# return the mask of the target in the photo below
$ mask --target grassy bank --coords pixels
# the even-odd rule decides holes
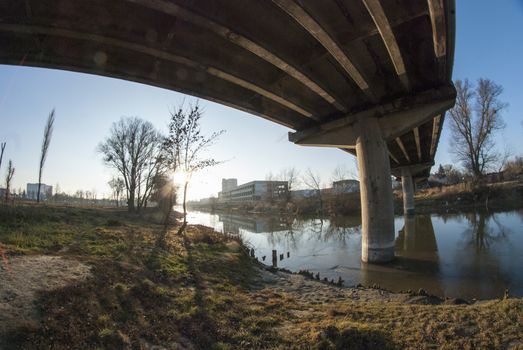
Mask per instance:
[[[416,191],[415,200],[416,211],[420,213],[440,213],[466,211],[481,209],[482,210],[505,210],[518,209],[523,207],[523,182],[519,181],[512,181],[487,184],[464,183]],[[396,209],[401,208],[401,198],[397,197]]]
[[[201,226],[190,226],[185,237],[175,236],[176,226],[166,233],[152,210],[139,217],[116,209],[68,208],[23,205],[15,207],[0,206],[0,245],[9,260],[44,254],[82,262],[91,267],[91,276],[82,282],[57,289],[40,292],[35,302],[37,313],[33,320],[25,321],[0,336],[0,349],[72,349],[148,349],[154,345],[169,349],[255,349],[270,348],[293,349],[335,349],[506,348],[517,343],[523,336],[523,301],[517,298],[472,305],[414,305],[389,302],[369,302],[334,299],[328,302],[306,303],[296,295],[263,282],[258,264],[250,259],[238,241],[221,235]],[[166,239],[162,245],[157,239],[165,234]]]

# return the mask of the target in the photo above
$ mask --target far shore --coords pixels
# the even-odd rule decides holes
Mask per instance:
[[[523,180],[486,184],[479,184],[466,183],[423,189],[419,189],[415,194],[415,212],[421,214],[438,214],[468,212],[475,210],[499,211],[519,209],[523,208]],[[292,200],[288,202],[282,201],[267,201],[228,203],[217,203],[202,205],[191,204],[190,209],[208,212],[230,212],[253,215],[306,216],[304,217],[319,216],[327,218],[342,215],[360,215],[360,199],[358,193],[349,193],[336,195],[328,194],[323,196],[323,211],[320,206],[318,198],[313,197],[309,198]],[[394,206],[396,215],[403,215],[402,191],[397,189],[394,193]]]

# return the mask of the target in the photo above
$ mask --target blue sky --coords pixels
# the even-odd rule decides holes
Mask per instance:
[[[169,109],[193,98],[175,92],[121,80],[56,70],[0,65],[0,140],[8,143],[0,176],[0,186],[3,186],[6,162],[11,158],[16,168],[14,188],[25,187],[26,182],[37,182],[39,154],[45,120],[52,108],[56,108],[55,128],[44,173],[43,182],[53,185],[59,183],[63,190],[73,192],[78,189],[96,191],[99,197],[109,192],[107,182],[113,173],[102,164],[101,157],[96,151],[97,144],[107,135],[111,124],[122,116],[138,116],[152,122],[157,128],[165,130],[169,116]],[[520,156],[523,152],[523,65],[523,1],[517,0],[487,1],[457,0],[457,29],[454,74],[454,79],[468,78],[473,81],[481,77],[490,78],[505,88],[501,98],[510,104],[504,115],[508,127],[496,138],[501,148],[508,148]],[[189,193],[190,198],[200,198],[219,192],[222,177],[236,177],[240,183],[263,178],[270,172],[277,173],[290,164],[303,171],[309,167],[320,173],[324,182],[328,184],[335,166],[344,165],[349,169],[354,167],[353,157],[337,149],[299,147],[287,141],[288,129],[257,117],[201,99],[206,114],[202,122],[203,131],[227,130],[212,150],[213,157],[226,162],[195,177]],[[436,163],[453,163],[448,144],[448,129],[446,124],[436,157]]]

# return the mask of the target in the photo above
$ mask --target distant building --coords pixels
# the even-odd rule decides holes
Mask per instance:
[[[231,178],[229,179],[222,179],[222,191],[224,192],[228,192],[234,190],[237,186],[237,179],[235,178]]]
[[[217,199],[216,197],[209,197],[207,198],[203,198],[198,201],[192,202],[192,204],[200,205],[204,206],[211,205],[216,203]]]
[[[6,192],[7,190],[4,188],[0,188],[0,201],[5,198]]]
[[[27,189],[26,193],[27,199],[33,200],[37,200],[38,188],[38,183],[28,183],[27,185]],[[45,200],[52,197],[53,193],[53,187],[42,183],[40,189],[40,198],[41,200]]]
[[[288,191],[288,183],[285,181],[254,181],[234,187],[232,190],[225,191],[223,187],[225,183],[222,179],[222,190],[219,194],[219,202],[235,202],[248,201],[271,200],[280,200],[286,198]],[[237,180],[235,179],[227,179],[230,180]]]
[[[335,194],[348,193],[355,193],[359,192],[360,188],[360,186],[359,181],[350,179],[345,180],[335,181],[333,183],[333,191]]]
[[[293,199],[297,199],[314,197],[316,194],[316,190],[308,189],[305,189],[301,190],[295,190],[291,191],[291,196]]]

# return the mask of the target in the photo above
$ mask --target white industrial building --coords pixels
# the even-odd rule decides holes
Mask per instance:
[[[38,188],[38,183],[27,183],[27,188],[26,193],[27,199],[36,200],[37,200]],[[50,186],[42,183],[40,187],[40,198],[41,200],[45,200],[52,197],[53,193],[53,186]]]
[[[278,200],[285,199],[288,193],[288,183],[285,181],[252,181],[238,186],[234,186],[238,183],[236,179],[222,179],[222,191],[218,193],[219,202],[234,202],[247,201],[270,200]]]
[[[228,192],[233,190],[238,186],[237,183],[237,179],[233,178],[229,178],[231,179],[222,179],[222,191],[224,192]]]

